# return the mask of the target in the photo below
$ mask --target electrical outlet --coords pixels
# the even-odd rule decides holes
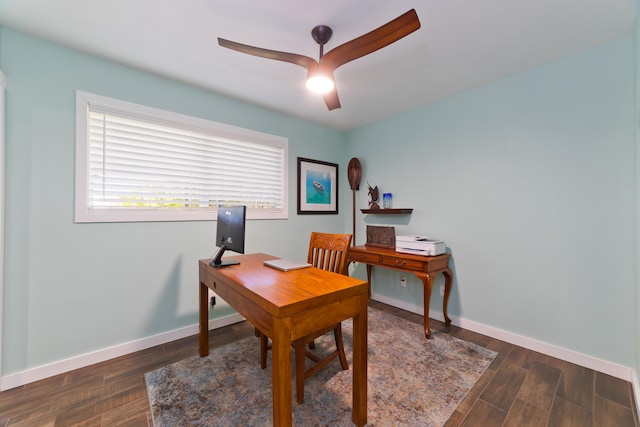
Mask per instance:
[[[406,287],[406,278],[404,277],[402,277],[400,283],[402,287]]]
[[[445,286],[446,285],[442,284],[440,286],[440,296],[444,296],[445,290]]]

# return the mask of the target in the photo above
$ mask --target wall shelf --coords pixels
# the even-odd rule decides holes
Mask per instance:
[[[361,209],[362,214],[375,214],[379,215],[390,214],[411,214],[413,210],[412,208],[395,208],[385,209],[382,208],[378,209]]]

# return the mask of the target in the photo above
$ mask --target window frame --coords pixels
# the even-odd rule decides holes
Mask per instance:
[[[283,137],[220,123],[204,119],[80,91],[76,91],[76,145],[75,206],[75,223],[116,222],[195,221],[217,220],[217,208],[177,208],[165,209],[133,208],[129,210],[106,210],[92,211],[89,205],[89,119],[90,105],[94,105],[101,110],[108,110],[126,117],[172,126],[182,129],[200,132],[215,136],[274,147],[282,149],[282,208],[277,210],[247,209],[247,219],[288,219],[289,182],[288,139]]]

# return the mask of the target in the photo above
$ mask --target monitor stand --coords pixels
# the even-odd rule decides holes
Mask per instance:
[[[240,261],[234,260],[222,260],[222,256],[226,250],[224,243],[218,250],[209,264],[210,265],[216,268],[220,268],[240,264]]]
[[[232,260],[222,260],[218,263],[215,262],[215,260],[209,261],[209,265],[213,266],[215,268],[221,268],[233,265],[237,265],[240,264],[240,261]]]

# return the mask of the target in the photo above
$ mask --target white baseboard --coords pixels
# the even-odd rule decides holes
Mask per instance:
[[[111,347],[37,367],[2,377],[0,383],[2,387],[0,391],[6,390],[73,370],[94,364],[176,340],[198,334],[200,325],[196,324],[175,330]],[[209,329],[215,329],[245,320],[242,316],[238,313],[211,320],[209,324]]]
[[[631,380],[633,390],[636,408],[640,408],[640,384],[638,378],[638,371],[634,369],[632,371],[632,382]]]
[[[519,346],[591,369],[628,381],[633,382],[637,401],[640,390],[636,388],[638,380],[632,368],[620,365],[567,349],[506,331],[461,318],[455,318],[450,315],[453,325]],[[423,308],[417,305],[400,301],[381,295],[372,293],[371,299],[399,308],[421,315],[425,314]],[[442,312],[430,310],[428,317],[444,322],[444,316]]]

